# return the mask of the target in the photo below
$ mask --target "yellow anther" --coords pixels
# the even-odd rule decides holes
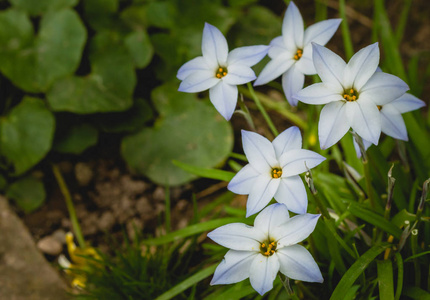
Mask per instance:
[[[282,175],[282,169],[278,168],[273,168],[271,174],[272,178],[275,178],[276,179],[281,177]]]
[[[302,56],[303,55],[303,51],[302,49],[298,49],[295,55],[294,54],[294,59],[297,60],[299,60]]]
[[[353,95],[354,91],[351,87],[350,92],[351,95],[352,93]]]
[[[357,97],[354,95],[352,97],[353,102],[354,101],[355,101]]]
[[[215,75],[216,77],[220,79],[228,74],[227,68],[225,67],[219,67],[216,72]]]
[[[378,105],[377,106],[378,110],[380,111],[382,108],[382,106]]]
[[[262,243],[261,246],[263,248],[267,247],[266,246],[265,243]]]
[[[352,88],[349,90],[345,90],[343,96],[343,97],[346,101],[351,102],[356,101],[358,99],[358,95],[356,91]]]

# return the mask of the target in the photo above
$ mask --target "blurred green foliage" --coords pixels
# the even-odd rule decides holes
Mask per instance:
[[[210,168],[223,164],[232,149],[233,141],[231,125],[220,118],[208,100],[177,92],[179,81],[175,79],[178,68],[185,62],[201,54],[201,40],[204,21],[213,24],[225,33],[232,31],[234,38],[230,48],[258,43],[267,44],[279,32],[280,18],[253,0],[212,1],[208,0],[142,0],[138,1],[102,0],[1,0],[0,23],[0,87],[3,97],[0,108],[1,119],[0,124],[1,156],[0,173],[3,183],[0,189],[6,190],[38,164],[42,166],[50,161],[52,151],[62,154],[85,155],[87,149],[96,146],[101,135],[109,139],[110,134],[119,134],[123,137],[122,152],[124,160],[139,174],[147,176],[156,183],[173,185],[182,184],[196,178],[171,163],[171,159]],[[20,204],[19,194],[9,193]],[[113,149],[121,147],[117,142],[112,142]]]

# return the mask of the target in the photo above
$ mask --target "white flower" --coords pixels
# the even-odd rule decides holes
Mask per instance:
[[[297,244],[309,236],[313,231],[320,215],[304,214],[289,218],[288,208],[282,204],[273,204],[264,209],[255,219],[253,227],[240,223],[233,223],[220,227],[209,233],[208,237],[217,243],[230,249],[215,271],[211,284],[229,284],[239,282],[249,277],[252,287],[261,295],[272,289],[274,279],[279,271],[286,276],[292,279],[311,282],[323,282],[323,278],[317,264],[309,252],[302,246]]]
[[[177,78],[182,80],[178,91],[191,93],[203,91],[209,89],[209,97],[214,106],[226,120],[230,119],[236,106],[238,95],[237,85],[249,82],[256,78],[255,74],[251,67],[260,61],[267,53],[269,46],[262,45],[237,48],[233,50],[229,53],[226,39],[217,28],[205,22],[202,43],[202,56],[197,57],[186,63],[178,70]]]
[[[401,114],[418,109],[425,106],[425,102],[408,93],[405,93],[404,95],[382,106],[377,106],[380,112],[381,120],[381,129],[383,133],[396,139],[408,141],[407,129]],[[361,157],[361,152],[354,138],[354,146],[356,150],[358,158]],[[362,140],[366,150],[373,144],[366,140]]]
[[[379,62],[379,53],[378,42],[362,49],[354,55],[347,64],[337,55],[328,49],[313,43],[313,61],[318,74],[323,82],[314,84],[298,92],[294,97],[305,103],[312,104],[327,104],[321,111],[319,123],[319,137],[321,149],[325,149],[331,146],[341,139],[351,127],[358,135],[374,144],[378,144],[381,131],[381,117],[377,106],[383,106],[402,96],[409,88],[407,84],[398,77],[382,72],[375,72]]]
[[[302,138],[299,129],[294,126],[286,130],[279,135],[271,142],[263,136],[253,132],[242,130],[242,140],[244,152],[250,164],[246,164],[229,183],[228,189],[233,192],[239,194],[249,195],[246,208],[247,210],[246,217],[252,215],[258,212],[266,206],[270,201],[274,197],[277,202],[285,204],[289,210],[295,213],[302,214],[306,212],[307,208],[307,196],[305,187],[299,175],[299,174],[307,171],[306,167],[310,169],[320,164],[325,158],[317,153],[307,150],[301,149],[302,143]]]
[[[254,84],[255,86],[264,84],[282,75],[282,84],[285,95],[291,105],[296,106],[298,101],[292,97],[294,94],[303,88],[305,75],[311,75],[316,74],[312,59],[312,48],[311,41],[323,45],[329,41],[336,31],[342,19],[332,19],[319,22],[309,26],[304,32],[304,26],[302,17],[296,5],[291,1],[285,14],[282,27],[282,35],[272,40],[268,55],[272,59],[265,67],[259,75]]]

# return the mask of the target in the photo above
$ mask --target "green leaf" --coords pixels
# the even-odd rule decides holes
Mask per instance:
[[[115,15],[119,7],[119,0],[86,0],[83,1],[86,19],[92,28],[100,32],[107,29],[112,29],[116,28],[120,25]]]
[[[351,202],[348,210],[355,216],[381,229],[399,239],[403,231],[401,229],[388,221],[378,214],[366,208],[362,205],[354,202]]]
[[[55,126],[55,120],[53,115],[46,107],[43,101],[37,98],[25,97],[20,104],[16,106],[5,116],[0,119],[0,132],[1,154],[13,165],[16,175],[21,174],[28,170],[40,161],[49,151],[51,147]]]
[[[67,111],[82,114],[101,112],[123,111],[129,108],[133,102],[132,97],[136,81],[136,77],[133,61],[128,51],[122,41],[118,33],[112,32],[105,32],[93,37],[90,49],[90,57],[92,73],[84,77],[67,77],[57,81],[55,83],[49,91],[47,95],[48,102],[55,111]]]
[[[384,243],[385,244],[375,245],[356,260],[343,276],[339,282],[329,300],[343,300],[345,295],[352,286],[358,277],[368,266],[375,258],[387,248],[390,247],[390,244]]]
[[[156,298],[156,300],[166,300],[171,299],[187,289],[192,286],[196,284],[209,276],[213,274],[217,266],[218,265],[212,265],[208,267],[207,267],[186,279]]]
[[[176,6],[170,1],[153,1],[147,4],[146,11],[146,19],[148,23],[148,26],[152,26],[162,28],[167,28],[169,29],[175,27],[175,20],[178,16],[178,10]]]
[[[418,287],[414,286],[408,286],[410,287],[405,287],[402,295],[405,296],[409,297],[415,300],[430,300],[430,293]]]
[[[41,20],[39,33],[36,38],[30,19],[24,12],[10,9],[0,13],[0,71],[16,85],[27,92],[45,92],[56,79],[72,74],[76,70],[79,64],[86,38],[86,31],[76,12],[68,9],[45,14]]]
[[[173,160],[173,164],[190,173],[201,177],[219,180],[226,181],[230,181],[236,174],[232,172],[222,170],[214,169],[209,169],[198,167],[175,160]]]
[[[160,115],[153,128],[146,128],[135,134],[125,137],[122,142],[122,155],[128,164],[134,171],[147,176],[155,183],[172,186],[183,184],[197,177],[172,164],[173,159],[184,163],[202,168],[213,168],[224,162],[231,151],[233,144],[233,136],[230,124],[224,120],[208,101],[197,101],[196,95],[177,92],[177,85],[166,84],[154,90],[152,94],[153,103],[159,111]]]
[[[247,220],[244,218],[220,218],[222,219],[217,219],[188,226],[188,227],[170,233],[160,237],[149,239],[143,240],[142,243],[146,245],[162,245],[171,242],[186,238],[187,237],[202,233],[230,223],[239,222],[244,222]]]
[[[384,260],[380,261],[377,261],[378,282],[379,288],[379,299],[382,300],[390,300],[394,299],[394,295],[393,274],[393,269],[391,260]]]
[[[19,207],[26,213],[30,213],[40,207],[44,202],[46,197],[45,190],[43,184],[40,180],[30,176],[28,176],[19,179],[10,185],[7,190],[6,196],[14,200]]]
[[[146,31],[142,30],[137,30],[127,35],[125,39],[125,44],[134,59],[135,63],[138,68],[143,68],[147,66],[150,62],[152,58],[153,54],[153,48]]]
[[[78,2],[78,0],[36,0],[38,1],[32,0],[9,0],[11,4],[20,10],[26,11],[28,13],[32,15],[39,15],[48,12],[62,9],[75,6]]]
[[[80,124],[77,124],[70,128],[69,128],[68,132],[61,134],[58,140],[55,141],[53,149],[58,152],[65,153],[76,154],[80,154],[88,148],[97,144],[98,137],[98,133],[97,129],[90,125],[91,124],[84,123]]]

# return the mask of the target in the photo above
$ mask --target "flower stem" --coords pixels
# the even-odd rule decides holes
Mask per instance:
[[[342,35],[344,44],[345,52],[348,61],[351,58],[354,52],[352,44],[351,37],[350,33],[346,16],[346,11],[345,0],[339,0],[339,12],[340,16],[342,19],[341,27],[342,31]]]
[[[79,244],[80,248],[85,248],[86,246],[76,214],[76,213],[71,197],[69,190],[60,171],[56,165],[52,163],[52,170],[55,177],[65,200],[71,221],[73,230]]]
[[[252,83],[247,83],[247,86],[250,92],[251,96],[261,113],[266,122],[271,130],[275,137],[279,134],[278,130],[277,130],[269,116],[261,103],[254,90],[251,84]]]
[[[370,204],[371,208],[375,209],[376,208],[375,201],[373,193],[373,189],[371,183],[371,177],[370,173],[369,162],[368,161],[363,159],[363,163],[365,179],[366,183],[368,197]]]
[[[291,287],[289,281],[289,279],[286,275],[285,277],[285,281],[282,277],[280,273],[279,275],[280,281],[281,281],[285,289],[290,296],[294,295],[294,292]]]

